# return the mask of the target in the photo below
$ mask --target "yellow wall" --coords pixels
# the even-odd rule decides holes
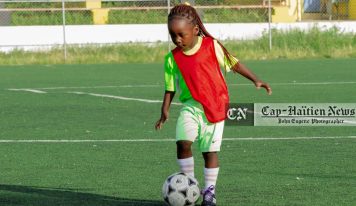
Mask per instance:
[[[92,9],[93,16],[93,20],[94,24],[107,24],[108,22],[108,15],[109,9]]]
[[[356,0],[349,0],[348,10],[349,18],[350,19],[356,20]]]
[[[108,17],[109,9],[102,9],[101,6],[101,0],[86,0],[86,8],[91,9],[93,16],[93,20],[94,24],[106,24],[108,21]]]
[[[296,11],[292,11],[291,12],[290,7],[286,6],[274,6],[273,9],[274,11],[272,17],[272,22],[296,22],[297,20],[297,13]]]
[[[86,8],[93,9],[101,8],[101,0],[86,0]]]
[[[337,16],[335,17],[346,17],[348,13],[348,3],[346,2],[341,2],[336,5],[333,5],[332,8],[332,14],[335,15]]]

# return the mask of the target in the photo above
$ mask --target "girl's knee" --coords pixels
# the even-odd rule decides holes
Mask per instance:
[[[191,150],[192,142],[190,141],[178,141],[176,142],[178,151],[189,151]]]

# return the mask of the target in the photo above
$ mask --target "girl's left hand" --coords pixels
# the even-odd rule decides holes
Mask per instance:
[[[272,90],[268,83],[266,83],[260,80],[257,80],[255,83],[256,88],[259,89],[262,87],[265,88],[269,96],[270,95],[272,94]]]

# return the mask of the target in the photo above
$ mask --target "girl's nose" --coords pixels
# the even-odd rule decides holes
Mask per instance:
[[[175,41],[177,44],[181,44],[182,42],[181,38],[177,37],[175,40]]]

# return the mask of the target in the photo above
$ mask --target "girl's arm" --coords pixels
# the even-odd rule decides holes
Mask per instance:
[[[156,130],[161,129],[163,125],[168,119],[169,115],[169,111],[170,105],[172,101],[175,94],[175,92],[169,91],[165,91],[165,92],[161,109],[161,115],[160,119],[156,122],[155,127]]]
[[[265,88],[268,94],[270,95],[272,94],[272,90],[268,83],[266,83],[257,78],[258,77],[243,64],[239,62],[238,65],[237,69],[235,69],[233,68],[234,71],[240,74],[246,78],[252,81],[255,85],[257,89],[260,89],[261,87]]]

